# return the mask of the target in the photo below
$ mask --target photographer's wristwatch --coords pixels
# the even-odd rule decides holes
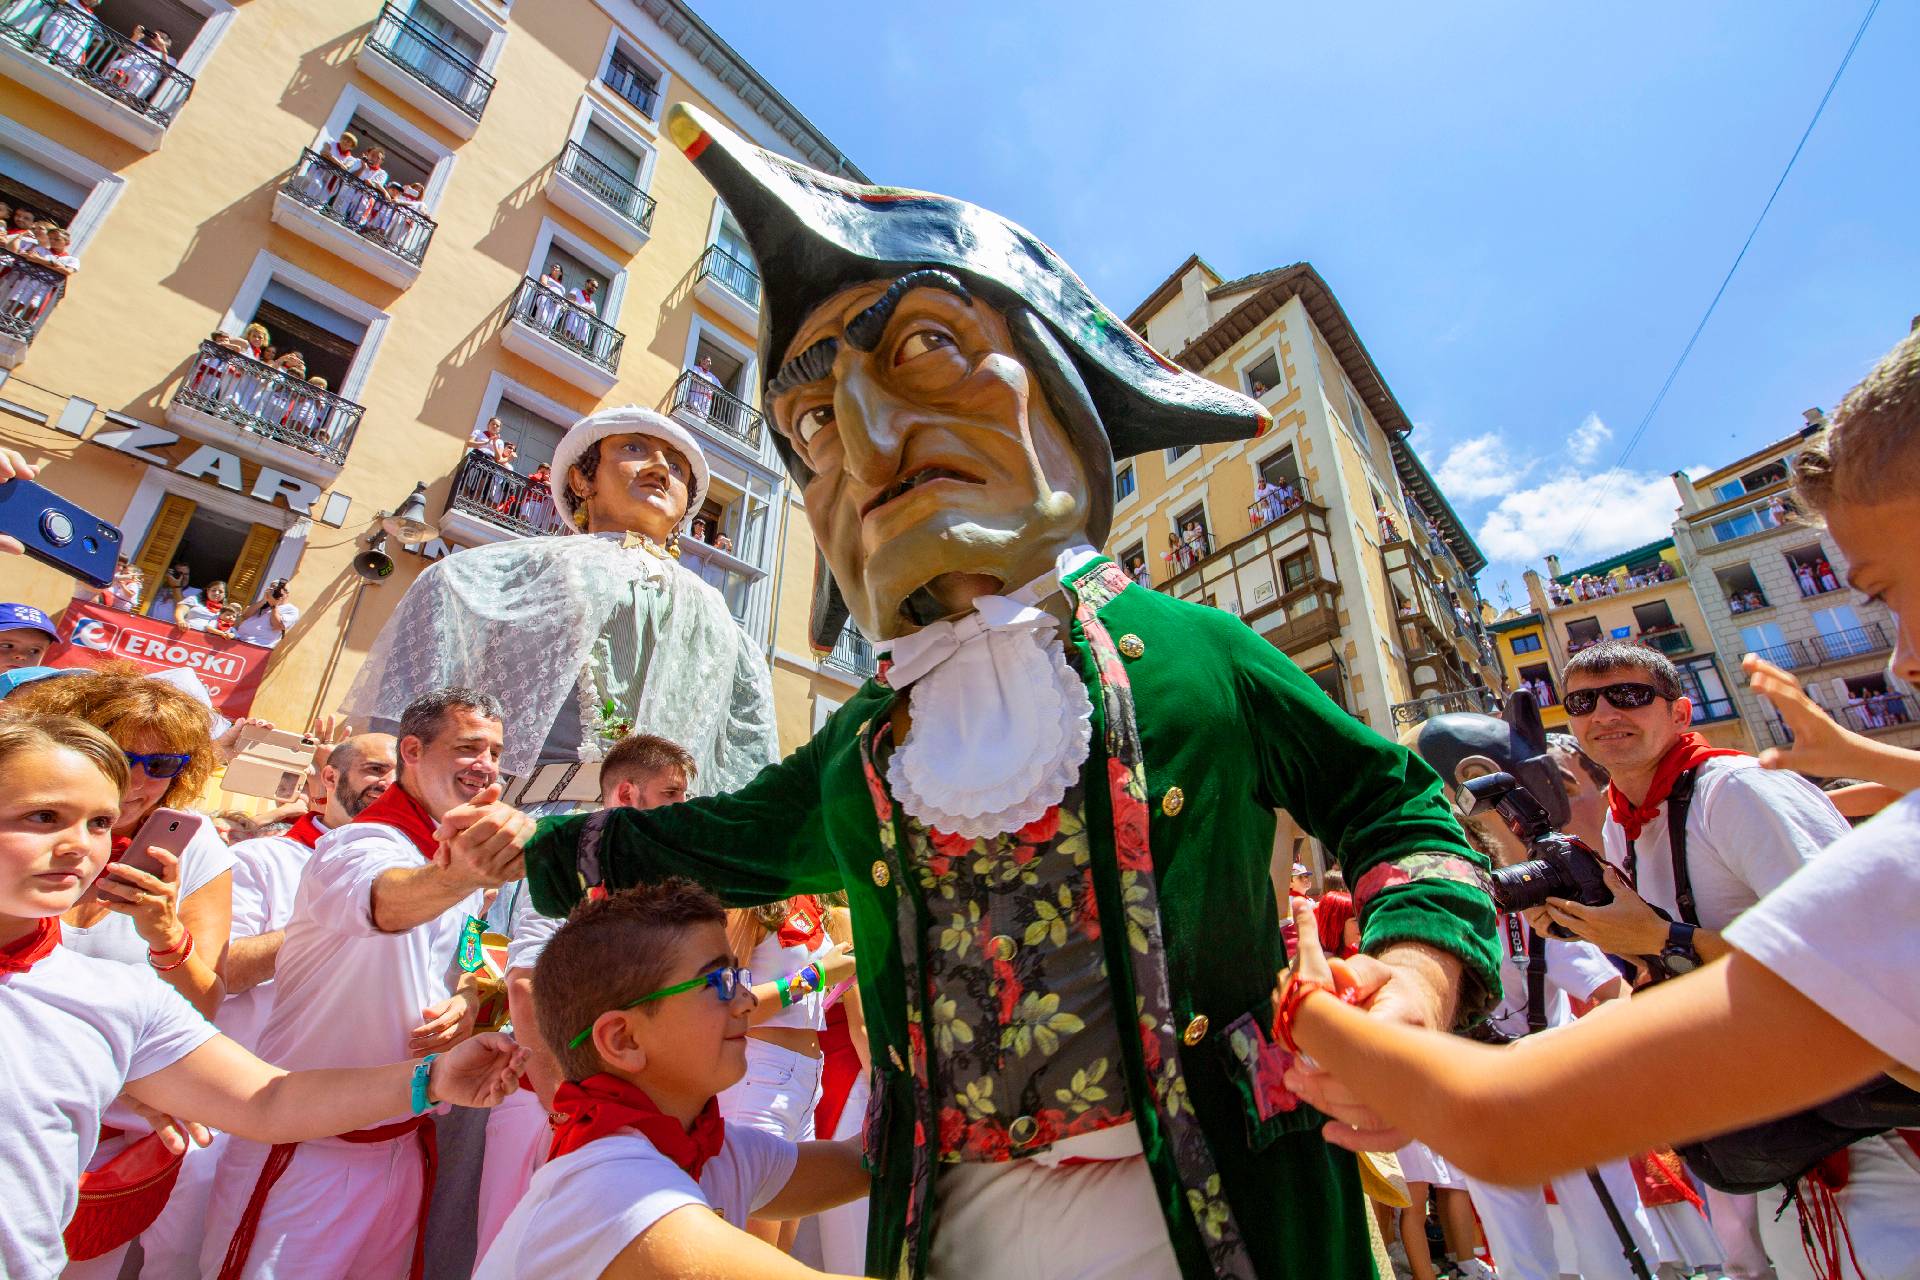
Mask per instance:
[[[1669,922],[1666,941],[1660,954],[1663,965],[1671,975],[1677,976],[1696,970],[1702,962],[1694,944],[1695,926],[1682,922]]]

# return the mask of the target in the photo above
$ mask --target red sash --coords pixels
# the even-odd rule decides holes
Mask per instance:
[[[416,1231],[409,1280],[423,1280],[425,1232],[437,1169],[437,1135],[430,1116],[422,1115],[379,1127],[337,1135],[343,1141],[368,1144],[395,1141],[412,1134],[420,1145],[423,1161],[422,1188],[416,1223]],[[272,1145],[219,1270],[218,1280],[237,1280],[245,1268],[268,1196],[293,1159],[297,1142]]]

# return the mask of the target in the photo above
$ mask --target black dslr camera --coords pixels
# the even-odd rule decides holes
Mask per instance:
[[[1589,907],[1611,904],[1614,895],[1605,882],[1601,858],[1580,840],[1555,829],[1546,810],[1525,786],[1508,773],[1499,772],[1467,780],[1463,786],[1468,798],[1462,809],[1469,818],[1493,809],[1517,838],[1527,845],[1530,857],[1527,861],[1495,870],[1492,875],[1494,902],[1505,911],[1523,911],[1541,906],[1549,897],[1569,899]]]

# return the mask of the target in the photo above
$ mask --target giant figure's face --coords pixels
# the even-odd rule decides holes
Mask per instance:
[[[805,381],[784,369],[773,385],[773,420],[809,472],[804,498],[814,533],[854,618],[869,636],[885,640],[966,608],[977,595],[1017,588],[1050,569],[1057,553],[1087,536],[1091,491],[1085,466],[1016,346],[1002,313],[976,297],[969,301],[935,282],[890,292],[891,279],[846,288],[814,308],[781,358],[787,362],[832,339],[831,364],[817,360]]]

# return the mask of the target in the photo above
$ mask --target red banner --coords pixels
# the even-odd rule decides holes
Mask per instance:
[[[90,666],[105,658],[127,659],[152,672],[182,667],[195,673],[208,690],[215,709],[230,720],[248,714],[272,649],[164,623],[147,617],[76,600],[61,613],[58,624],[62,639],[45,658],[47,665],[58,667]]]

